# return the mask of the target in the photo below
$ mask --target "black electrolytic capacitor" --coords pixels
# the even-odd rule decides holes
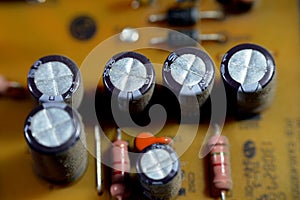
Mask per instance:
[[[240,44],[229,50],[223,57],[221,65],[221,75],[227,91],[228,101],[231,106],[235,106],[238,112],[245,113],[257,113],[269,106],[273,99],[275,91],[276,76],[275,63],[271,53],[261,46],[254,44]]]
[[[211,41],[221,43],[223,43],[227,41],[227,39],[226,35],[220,33],[212,34],[201,34],[195,29],[186,29],[182,30],[178,30],[178,31],[173,30],[169,31],[166,37],[157,37],[153,38],[150,40],[150,44],[155,45],[163,43],[166,43],[168,46],[177,48],[180,47],[196,46],[203,41]]]
[[[216,0],[223,5],[226,11],[226,12],[233,13],[240,13],[249,11],[253,6],[256,0]]]
[[[204,104],[209,96],[213,86],[214,85],[215,73],[214,63],[208,54],[201,50],[197,48],[190,47],[186,47],[177,50],[173,52],[169,55],[164,63],[163,70],[162,69],[163,84],[177,95],[180,103],[181,109],[185,115],[192,116],[196,113],[199,113],[199,109],[197,109],[193,98],[196,98],[198,108]]]
[[[81,118],[77,112],[65,103],[44,103],[32,110],[25,121],[24,130],[25,139],[30,149],[30,151],[33,161],[35,171],[39,176],[48,181],[53,183],[62,184],[69,183],[77,179],[83,175],[87,166],[88,156],[85,146],[85,135]]]
[[[105,87],[106,91],[115,98],[117,99],[117,105],[121,111],[129,111],[133,113],[138,113],[142,112],[149,102],[152,96],[155,84],[155,74],[153,66],[149,59],[143,55],[135,52],[122,52],[112,57],[107,63],[104,70],[103,76],[103,80]]]
[[[50,55],[41,58],[34,63],[31,67],[27,76],[27,80],[28,88],[33,97],[42,103],[47,102],[65,102],[75,107],[79,106],[81,102],[83,94],[83,89],[81,77],[79,69],[75,62],[64,56],[58,55]]]
[[[167,23],[171,25],[178,26],[188,26],[196,24],[198,22],[199,18],[198,8],[194,7],[190,7],[192,8],[183,8],[185,9],[179,8],[169,9],[167,13]]]
[[[153,23],[162,21],[166,21],[169,25],[174,26],[190,26],[194,25],[201,19],[212,19],[219,20],[224,18],[224,13],[221,11],[198,11],[198,7],[185,7],[183,8],[179,7],[175,7],[169,9],[166,14],[156,14],[150,15],[149,20],[149,22]]]
[[[167,200],[171,199],[177,195],[179,190],[181,186],[182,180],[179,159],[175,151],[169,145],[156,143],[152,145],[145,148],[140,154],[137,160],[136,167],[137,174],[145,195],[151,199],[162,200]]]

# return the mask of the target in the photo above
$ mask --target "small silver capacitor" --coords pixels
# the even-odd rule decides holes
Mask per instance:
[[[103,75],[103,80],[105,87],[106,91],[115,98],[117,99],[118,108],[122,111],[130,111],[130,113],[139,113],[143,111],[148,104],[152,96],[155,84],[155,74],[153,66],[151,62],[144,55],[134,52],[122,52],[112,57],[107,63],[104,70]]]
[[[144,195],[150,199],[163,200],[167,200],[175,197],[178,193],[180,189],[182,181],[179,158],[176,153],[171,146],[164,144],[155,143],[150,146],[146,147],[140,154],[137,160],[136,167],[138,178],[144,191]]]
[[[80,105],[83,95],[83,87],[82,83],[81,76],[78,66],[73,61],[68,58],[64,56],[58,55],[51,55],[40,58],[36,61],[31,67],[28,73],[27,80],[28,88],[33,97],[42,103],[47,102],[64,102],[70,104],[76,108]]]
[[[205,103],[209,96],[213,86],[214,85],[215,73],[214,63],[208,54],[201,50],[197,48],[191,47],[186,47],[173,51],[167,58],[165,62],[162,70],[163,84],[177,95],[180,103],[182,114],[189,116],[193,116],[197,113],[199,113],[199,108]],[[194,101],[196,97],[197,102]]]
[[[52,183],[63,184],[71,182],[82,176],[87,166],[88,156],[85,146],[85,135],[81,118],[78,113],[65,103],[44,103],[33,109],[26,119],[24,127],[24,133],[26,141],[29,147],[32,158],[35,171],[39,176]]]
[[[233,106],[239,113],[257,113],[263,110],[270,105],[273,100],[275,92],[276,78],[275,63],[273,58],[269,51],[259,45],[253,44],[240,44],[229,50],[223,57],[221,65],[221,76],[225,85],[228,98],[229,106]]]

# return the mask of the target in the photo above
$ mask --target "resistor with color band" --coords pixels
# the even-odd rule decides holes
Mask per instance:
[[[121,140],[121,130],[117,129],[118,136],[116,141],[113,143],[112,150],[112,178],[110,190],[111,195],[119,200],[121,200],[129,196],[129,194],[128,189],[126,185],[127,183],[128,173],[130,170],[130,162],[128,152],[128,144],[125,140]]]
[[[214,188],[218,190],[219,195],[220,195],[222,200],[226,200],[226,192],[232,189],[232,185],[231,170],[230,166],[229,149],[229,145],[228,138],[225,136],[215,135],[217,136],[212,136],[209,141],[209,145],[212,146],[210,154],[210,162],[212,169],[213,176],[212,179],[212,183]]]

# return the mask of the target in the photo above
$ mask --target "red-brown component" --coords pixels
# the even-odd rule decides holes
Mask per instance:
[[[14,99],[22,99],[28,97],[28,92],[20,83],[7,80],[4,76],[0,75],[0,96],[3,96],[8,97]]]
[[[139,134],[138,134],[135,139],[134,143],[137,150],[140,151],[141,151],[147,147],[151,145],[156,143],[165,144],[170,144],[172,141],[172,139],[168,137],[154,137],[153,134],[147,132],[143,132]]]
[[[121,132],[119,128],[118,131],[118,136],[117,140],[113,143],[112,150],[112,180],[112,184],[110,188],[110,191],[111,195],[119,200],[121,200],[129,196],[129,193],[127,189],[126,182],[127,177],[130,170],[130,162],[128,154],[128,143],[125,141],[121,140]]]
[[[210,153],[210,162],[212,167],[213,177],[213,185],[219,192],[221,196],[221,199],[224,200],[226,191],[231,190],[232,188],[232,182],[230,165],[229,150],[229,145],[228,138],[224,136],[221,136],[217,135],[219,136],[214,136],[210,138],[209,143],[209,145],[213,146]]]

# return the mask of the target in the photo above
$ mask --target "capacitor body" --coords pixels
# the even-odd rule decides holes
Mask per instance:
[[[144,149],[139,156],[137,160],[136,167],[137,175],[143,189],[144,193],[148,198],[158,200],[165,200],[170,199],[176,196],[181,186],[182,179],[181,174],[180,165],[178,157],[175,151],[168,145],[156,143]]]
[[[112,149],[112,177],[110,191],[111,195],[116,198],[121,199],[125,197],[128,197],[129,193],[126,185],[127,183],[128,174],[130,171],[130,162],[128,154],[128,143],[125,141],[117,139],[113,144]]]
[[[222,4],[227,12],[232,13],[240,13],[248,11],[252,8],[255,2],[255,0],[217,0],[218,2]]]
[[[252,44],[240,44],[229,50],[223,57],[221,65],[221,75],[226,89],[228,100],[228,106],[240,113],[251,114],[260,112],[269,106],[273,100],[276,88],[276,73],[274,60],[271,54],[264,48],[258,45]]]
[[[170,31],[168,34],[167,42],[169,46],[174,47],[180,47],[191,46],[195,46],[198,44],[199,38],[199,32],[195,30],[180,30],[178,31]]]
[[[72,182],[82,176],[87,166],[88,160],[88,155],[85,146],[85,135],[79,114],[69,106],[63,103],[44,103],[32,110],[25,122],[24,133],[26,141],[29,147],[33,162],[34,169],[37,174],[44,179],[50,182],[58,184],[64,184]],[[57,122],[53,119],[57,117]],[[68,119],[64,118],[68,115]],[[58,116],[55,115],[56,112]]]
[[[163,84],[173,92],[178,98],[180,105],[181,109],[181,113],[186,116],[194,116],[199,114],[199,110],[201,106],[205,103],[209,96],[211,91],[214,84],[215,74],[214,64],[212,60],[207,53],[199,49],[191,47],[186,47],[177,50],[173,52],[169,55],[164,63],[163,70],[162,69]]]
[[[224,136],[212,136],[209,141],[209,145],[211,146],[210,159],[210,163],[212,171],[212,181],[214,189],[216,189],[220,192],[223,191],[227,191],[232,189],[232,180],[231,175],[230,158],[229,145],[228,138]]]
[[[51,55],[40,58],[36,61],[31,67],[28,73],[27,78],[27,85],[30,92],[33,97],[37,100],[42,103],[49,102],[64,102],[70,104],[74,107],[78,108],[82,100],[83,94],[83,86],[80,72],[78,67],[75,62],[68,58],[64,56],[58,55]]]
[[[122,52],[112,57],[106,64],[103,74],[103,80],[105,87],[107,93],[111,95],[112,99],[112,106],[117,105],[120,111],[129,112],[133,114],[139,113],[143,111],[148,104],[152,96],[154,90],[155,82],[155,74],[153,66],[147,57],[141,54],[134,52]]]
[[[199,18],[199,14],[197,8],[195,7],[189,7],[187,8],[172,8],[168,10],[166,18],[167,18],[167,22],[169,25],[176,26],[189,26],[194,25],[198,22]]]

